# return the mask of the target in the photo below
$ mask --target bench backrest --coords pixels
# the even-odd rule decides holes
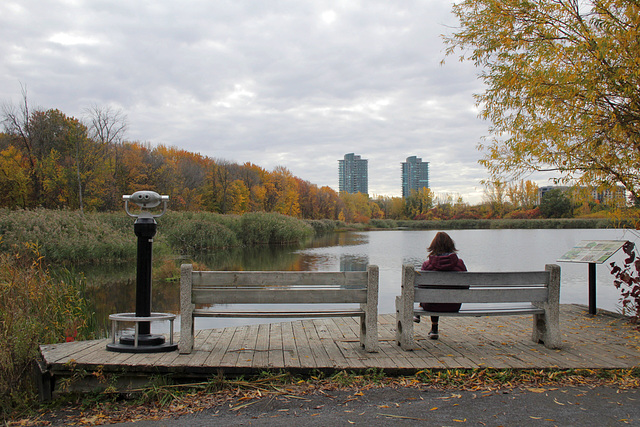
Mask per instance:
[[[366,272],[314,272],[268,271],[247,272],[231,271],[192,271],[192,264],[184,264],[181,273],[181,288],[188,285],[191,289],[191,304],[271,304],[344,303],[368,303],[368,290],[373,291],[374,286],[377,299],[378,275],[378,266],[369,266]]]
[[[426,271],[416,270],[413,266],[405,265],[403,269],[403,292],[413,292],[413,302],[450,303],[505,303],[528,302],[548,302],[550,293],[559,293],[559,267],[555,265],[547,265],[545,271],[509,272],[458,272]]]

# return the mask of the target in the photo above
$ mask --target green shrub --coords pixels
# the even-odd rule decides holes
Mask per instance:
[[[74,340],[93,339],[96,329],[93,309],[84,297],[85,289],[84,281],[67,272],[54,277],[37,261],[31,262],[15,254],[0,254],[0,336],[0,412],[4,419],[9,413],[22,411],[35,401],[36,395],[31,375],[31,368],[39,354],[39,345]],[[37,252],[33,258],[40,260]]]

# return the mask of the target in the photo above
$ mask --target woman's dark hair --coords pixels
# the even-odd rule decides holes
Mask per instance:
[[[444,232],[438,232],[435,236],[430,245],[427,249],[430,254],[439,255],[450,253],[457,252],[454,242],[448,234]]]

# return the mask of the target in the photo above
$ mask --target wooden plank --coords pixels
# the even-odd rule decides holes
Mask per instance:
[[[400,346],[396,344],[395,333],[395,316],[393,316],[393,322],[382,322],[378,324],[380,350],[378,354],[379,358],[375,361],[380,364],[382,368],[411,368],[420,369],[424,367],[424,356],[412,351],[403,351]]]
[[[105,342],[97,345],[88,349],[90,352],[82,353],[76,353],[77,360],[81,360],[85,363],[98,363],[103,360],[107,360],[110,362],[112,356],[117,353],[110,351],[106,350],[106,340]]]
[[[324,342],[320,339],[315,322],[312,320],[303,321],[304,328],[314,359],[316,368],[332,368],[335,366],[331,362],[327,351],[324,346]]]
[[[548,288],[533,287],[529,288],[514,287],[512,288],[482,288],[460,289],[425,289],[415,288],[414,301],[425,301],[435,303],[507,303],[530,302],[543,302],[548,300]]]
[[[221,366],[220,363],[224,355],[227,351],[235,333],[237,329],[232,327],[222,329],[222,333],[218,339],[215,343],[209,355],[203,364],[203,366],[212,367],[216,367]]]
[[[249,326],[240,326],[242,327],[237,327],[228,347],[220,362],[220,366],[227,367],[233,367],[237,366],[237,362],[239,354],[244,350],[242,345],[244,341],[246,336],[249,332]]]
[[[300,366],[304,368],[314,368],[318,366],[315,360],[305,331],[305,327],[302,321],[298,320],[292,322],[293,333],[297,351],[300,362]]]
[[[267,310],[263,311],[249,310],[232,310],[224,309],[220,310],[206,309],[198,309],[193,312],[195,317],[222,317],[229,318],[236,317],[259,318],[294,318],[317,317],[341,317],[364,316],[364,311],[357,309],[344,309],[314,310],[303,311],[299,310]]]
[[[415,338],[418,349],[414,350],[414,353],[419,354],[424,350],[428,353],[430,358],[434,358],[436,360],[446,368],[458,368],[466,366],[478,367],[485,363],[484,358],[475,353],[475,350],[470,350],[466,347],[462,350],[457,349],[455,344],[450,341],[448,332],[444,330],[440,331],[441,339],[437,340],[431,340],[426,336],[431,327],[427,324],[422,327],[415,328],[414,333]]]
[[[191,358],[187,360],[187,366],[202,366],[210,355],[216,343],[223,333],[223,329],[212,329],[210,330],[203,330],[197,331],[196,337],[197,339],[194,344],[194,348],[191,354]]]
[[[255,345],[255,350],[251,366],[255,368],[260,368],[265,369],[268,367],[269,353],[269,334],[270,324],[260,324],[258,326],[257,337]]]
[[[280,368],[285,366],[284,361],[284,355],[282,329],[282,323],[274,323],[270,325],[269,344],[269,359],[268,366],[271,368]]]
[[[318,336],[328,355],[331,365],[335,368],[339,368],[347,366],[347,361],[341,350],[336,343],[336,338],[332,335],[328,319],[316,319],[314,322]],[[333,322],[331,322],[334,326]]]
[[[279,288],[275,289],[249,288],[209,289],[203,289],[195,288],[192,292],[192,303],[197,304],[303,304],[328,303],[365,303],[367,300],[367,289],[283,289]]]
[[[218,285],[247,286],[254,286],[259,287],[273,285],[283,286],[300,285],[338,285],[346,288],[350,286],[361,287],[367,283],[367,272],[304,272],[282,271],[193,271],[192,275],[194,287]]]
[[[427,271],[415,270],[415,286],[439,285],[457,286],[486,286],[484,287],[512,285],[516,286],[545,284],[549,282],[550,273],[546,271],[500,272],[459,272]]]
[[[352,330],[345,325],[347,318],[329,318],[324,320],[327,330],[327,332],[332,338],[336,347],[342,356],[342,364],[338,367],[344,369],[362,368],[366,366],[360,359],[356,351],[360,348],[359,338],[353,336]]]
[[[180,354],[177,350],[172,351],[164,353],[162,357],[158,359],[157,364],[159,366],[170,368],[173,367],[176,362],[181,355]],[[182,355],[183,357],[187,355]]]
[[[368,363],[369,356],[375,356],[375,353],[367,353],[360,344],[359,334],[360,330],[360,325],[359,320],[351,317],[347,318],[340,318],[336,324],[342,333],[344,337],[342,342],[349,350],[347,354],[347,358],[352,368],[365,367],[371,367]]]
[[[61,343],[41,346],[41,351],[47,363],[57,363],[62,360],[70,360],[76,352],[81,351],[88,346],[94,345],[96,339],[91,341],[76,341],[68,343]]]
[[[91,363],[91,360],[95,353],[104,350],[106,353],[106,344],[112,341],[103,339],[101,340],[83,341],[84,345],[78,346],[73,346],[73,351],[66,356],[57,358],[56,363],[66,363],[73,360],[85,363]]]
[[[256,342],[258,337],[258,333],[259,325],[255,324],[252,324],[247,326],[247,331],[242,342],[241,343],[241,347],[238,352],[237,362],[236,360],[235,366],[240,367],[251,367],[253,359],[256,353]]]
[[[281,331],[283,351],[283,363],[285,367],[290,368],[296,368],[300,367],[300,360],[292,326],[292,322],[281,323]]]

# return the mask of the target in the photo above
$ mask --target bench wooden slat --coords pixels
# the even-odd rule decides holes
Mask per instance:
[[[549,282],[549,272],[544,271],[504,272],[454,272],[432,271],[416,271],[415,276],[415,285],[419,287],[423,285],[460,285],[483,286],[487,287],[494,286],[504,286],[507,284],[515,286],[534,285],[545,284]]]
[[[415,288],[415,300],[433,303],[498,303],[521,302],[542,302],[547,300],[548,296],[548,288],[544,287],[531,288],[518,286],[508,287],[504,287],[497,288],[482,288],[460,289],[427,289]]]
[[[292,304],[319,303],[367,303],[367,290],[357,290],[343,289],[338,292],[334,290],[302,290],[280,289],[276,290],[270,289],[233,289],[215,289],[215,293],[208,289],[193,289],[192,294],[192,301],[196,304],[234,304],[238,303],[257,304],[277,304],[288,303]]]
[[[324,317],[363,317],[366,313],[361,310],[334,310],[312,311],[266,311],[244,310],[227,311],[225,310],[218,311],[208,310],[194,310],[194,315],[198,317],[240,317],[263,318],[285,318]]]
[[[475,308],[467,309],[463,308],[458,312],[446,313],[447,316],[488,316],[509,315],[544,314],[544,309],[533,306],[528,307],[493,307],[489,309]],[[414,315],[425,316],[441,316],[442,312],[436,312],[426,311],[419,309],[414,310]]]
[[[240,272],[234,271],[193,271],[193,287],[206,286],[218,286],[222,285],[227,286],[260,286],[276,285],[280,287],[306,285],[330,285],[347,287],[351,286],[355,286],[359,288],[366,287],[367,279],[367,272],[298,272],[280,271],[248,272],[244,271]]]

